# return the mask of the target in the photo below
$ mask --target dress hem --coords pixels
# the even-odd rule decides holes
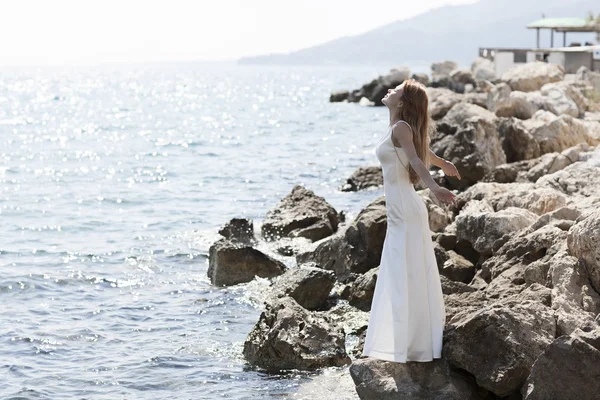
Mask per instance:
[[[405,363],[408,362],[430,362],[436,359],[442,359],[441,355],[439,356],[433,356],[433,358],[423,359],[406,359],[398,355],[402,353],[392,353],[380,352],[372,350],[367,353],[362,353],[362,357],[367,357],[380,359],[386,361]]]

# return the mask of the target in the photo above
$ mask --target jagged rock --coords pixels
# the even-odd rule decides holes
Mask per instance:
[[[552,64],[543,62],[531,62],[511,69],[502,75],[501,80],[509,84],[512,90],[517,90],[525,92],[540,90],[546,83],[562,81],[565,74],[564,68],[556,64]]]
[[[525,284],[524,275],[526,268],[532,268],[534,263],[539,260],[547,272],[548,268],[547,262],[561,249],[555,246],[560,244],[566,237],[566,232],[557,227],[550,225],[546,225],[534,231],[524,230],[518,234],[508,237],[506,241],[496,250],[493,256],[485,261],[481,267],[481,277],[487,281],[495,280],[504,272],[514,267],[518,267],[512,273],[520,273],[520,276],[516,276],[515,284]],[[538,263],[535,267],[541,267]],[[545,285],[546,282],[539,282]],[[541,272],[545,276],[546,272]]]
[[[429,110],[432,118],[436,120],[443,118],[451,108],[462,100],[462,95],[454,92],[446,88],[438,88],[428,87],[427,91],[429,102]]]
[[[307,262],[314,262],[323,268],[334,272],[340,281],[344,281],[353,273],[363,273],[379,265],[387,227],[385,203],[385,197],[381,196],[371,203],[359,213],[355,220],[342,232],[318,244],[314,250],[298,255],[297,259],[298,265]]]
[[[331,93],[330,98],[330,102],[340,102],[344,101],[348,99],[350,95],[350,92],[346,90],[339,90],[341,91],[336,91]]]
[[[273,297],[280,297],[289,296],[295,299],[298,304],[309,310],[316,310],[324,307],[328,297],[335,283],[335,276],[333,272],[310,266],[300,266],[300,267],[288,270],[282,275],[271,285],[275,287]]]
[[[448,364],[444,359],[436,359],[432,362],[422,363],[417,362],[411,363],[397,363],[365,358],[354,361],[349,370],[356,387],[357,394],[361,400],[373,400],[378,399],[382,400],[419,399],[428,400],[432,399],[455,400],[477,400],[485,398],[478,394],[478,389],[472,377]]]
[[[254,232],[253,221],[249,219],[243,218],[233,218],[218,231],[218,233],[226,238],[234,241],[245,242],[250,242],[254,241]]]
[[[537,359],[531,368],[531,372],[521,390],[524,400],[569,399],[597,399],[600,392],[600,349],[598,345],[594,346],[588,343],[579,336],[570,336],[564,335],[555,339],[543,352]],[[594,335],[597,341],[600,340],[600,334],[597,329]]]
[[[370,311],[379,269],[379,267],[372,269],[359,277],[354,282],[350,290],[349,304],[363,311]]]
[[[560,251],[541,268],[547,271],[542,278],[548,277],[549,283],[552,288],[552,308],[555,314],[557,325],[557,335],[567,335],[573,333],[577,328],[588,329],[596,325],[594,319],[600,312],[600,296],[590,284],[588,276],[584,266],[579,262],[577,258],[569,255],[564,251]]]
[[[440,275],[440,279],[442,288],[443,295],[448,295],[452,294],[459,293],[473,292],[479,290],[467,284],[457,281],[451,280],[444,275]]]
[[[218,286],[228,286],[251,281],[257,276],[264,278],[270,278],[283,274],[286,268],[284,264],[254,248],[250,245],[246,243],[234,242],[227,239],[223,239],[214,243],[209,250],[209,265],[207,274],[212,284]]]
[[[444,344],[443,353],[450,363],[469,372],[475,376],[478,385],[484,387],[500,397],[507,396],[519,390],[529,375],[531,366],[536,359],[553,340],[555,333],[555,321],[551,310],[538,302],[529,301],[507,305],[498,302],[485,307],[462,320],[447,332]]]
[[[496,115],[485,109],[477,105],[468,103],[461,102],[454,105],[437,125],[438,130],[446,134],[455,134],[463,123],[470,118],[485,119],[491,122],[495,122],[497,118]]]
[[[488,97],[487,93],[479,92],[473,92],[469,93],[465,93],[464,96],[464,101],[468,103],[474,104],[483,108],[487,110],[487,97]]]
[[[283,198],[279,204],[273,209],[268,212],[264,218],[261,230],[264,238],[270,240],[285,236],[294,237],[303,237],[316,241],[331,235],[338,230],[339,216],[335,209],[322,197],[318,196],[311,191],[299,185],[295,185],[290,194]]]
[[[554,110],[546,108],[549,111],[553,112],[558,115],[563,114],[568,114],[574,117],[583,116],[589,107],[588,101],[579,88],[566,82],[562,81],[563,82],[548,83],[541,88],[540,93],[548,98],[555,99],[559,99],[554,106]],[[574,110],[572,104],[576,105]]]
[[[499,247],[495,242],[502,239],[504,235],[510,235],[528,226],[536,220],[536,215],[529,211],[521,208],[512,207],[508,207],[499,211],[495,212],[491,205],[485,201],[474,200],[468,203],[456,218],[457,236],[458,240],[464,239],[470,242],[476,251],[485,256],[491,256],[495,248]]]
[[[379,76],[379,77],[364,85],[359,89],[351,92],[348,98],[348,101],[353,102],[358,102],[365,97],[371,105],[380,106],[384,105],[381,101],[389,89],[394,88],[402,83],[410,77],[410,68],[403,66],[391,69],[388,74]]]
[[[588,216],[574,225],[569,232],[568,239],[568,244],[569,252],[580,259],[585,267],[591,283],[596,292],[600,293],[600,210],[597,209]]]
[[[580,121],[568,115],[560,115],[552,118],[549,122],[543,123],[533,127],[530,131],[531,134],[539,144],[541,154],[552,152],[560,152],[568,148],[576,145],[580,143],[588,141],[588,132],[586,126]]]
[[[370,166],[366,167],[360,167],[348,178],[346,183],[339,190],[346,192],[363,190],[374,187],[379,187],[383,185],[383,177],[382,168],[379,166]]]
[[[467,284],[472,280],[475,274],[475,267],[471,262],[459,254],[452,250],[447,251],[448,259],[444,262],[440,272],[443,275],[453,281],[461,282]]]
[[[506,162],[506,156],[504,152],[494,123],[483,118],[466,120],[454,135],[446,135],[440,140],[432,144],[431,148],[437,155],[452,162],[458,170],[462,179],[458,179],[450,176],[446,177],[449,186],[461,190],[479,181],[496,166]]]
[[[539,215],[549,212],[564,206],[567,202],[567,197],[559,191],[553,189],[549,190],[545,186],[529,183],[511,183],[503,184],[492,182],[479,182],[460,194],[457,198],[460,210],[467,202],[474,200],[485,200],[493,207],[494,211],[499,211],[506,208],[511,207],[523,208]]]
[[[274,301],[271,305],[268,302],[257,323],[249,334],[244,344],[243,355],[250,364],[269,370],[284,370],[288,369],[313,370],[326,367],[348,365],[351,361],[345,350],[345,334],[343,329],[324,313],[306,310],[302,307],[291,297],[285,297]]]
[[[449,76],[452,71],[457,69],[459,65],[455,62],[446,60],[441,62],[432,63],[431,68],[432,74],[436,76]]]
[[[477,85],[476,81],[471,70],[458,68],[450,72],[449,76],[454,83],[463,84],[461,85],[471,84],[475,87]]]

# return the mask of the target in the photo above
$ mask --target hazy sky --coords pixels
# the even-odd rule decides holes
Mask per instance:
[[[0,2],[0,65],[85,64],[104,62],[123,62],[189,60],[220,60],[235,59],[242,56],[291,51],[314,45],[343,36],[358,34],[400,19],[404,19],[445,4],[471,3],[475,0],[236,0],[202,0],[192,1],[174,0],[146,1],[130,0],[76,0],[15,0]]]

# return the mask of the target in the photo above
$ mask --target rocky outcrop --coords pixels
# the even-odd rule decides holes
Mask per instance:
[[[354,102],[359,102],[363,99],[367,99],[368,103],[377,106],[381,106],[383,105],[381,101],[389,89],[394,88],[399,85],[410,77],[410,68],[403,66],[391,69],[388,74],[379,76],[379,77],[364,85],[359,89],[354,90],[350,92],[346,91],[337,91],[332,93],[330,97],[330,102],[339,102],[343,101]]]
[[[599,294],[600,292],[600,210],[596,210],[573,226],[569,232],[568,241],[569,252],[580,259],[586,269],[592,285]]]
[[[488,306],[464,319],[447,332],[444,342],[443,354],[450,363],[471,373],[476,379],[477,384],[489,390],[497,396],[506,396],[518,391],[528,378],[532,365],[538,357],[554,339],[555,331],[555,322],[551,309],[535,301],[529,301],[510,305],[499,303]]]
[[[600,346],[600,328],[596,327],[595,331],[589,332],[579,331],[573,336],[564,335],[557,338],[545,349],[532,366],[531,372],[521,390],[523,400],[567,399],[592,399],[597,398],[600,391]]]
[[[429,100],[429,109],[432,118],[436,120],[443,118],[451,108],[462,100],[462,95],[454,92],[446,88],[435,88],[431,87],[427,88],[427,92]]]
[[[348,192],[364,190],[366,189],[379,187],[383,185],[383,175],[381,166],[369,166],[367,167],[360,167],[349,177],[344,185],[340,189],[341,191]]]
[[[326,201],[323,197],[318,196],[311,191],[299,185],[295,185],[290,194],[283,198],[277,206],[266,214],[261,227],[263,237],[268,240],[274,240],[284,236],[293,237],[303,237],[315,241],[331,235],[336,232],[339,222],[339,216],[336,210],[330,205]]]
[[[282,274],[286,269],[285,265],[281,262],[277,260],[246,243],[237,242],[226,239],[222,239],[214,243],[209,250],[209,265],[207,274],[212,284],[218,286],[228,286],[251,281],[257,276],[264,278],[271,278]]]
[[[326,367],[348,365],[351,361],[345,350],[345,339],[344,330],[337,324],[332,322],[326,314],[308,311],[302,307],[291,297],[286,297],[267,304],[257,323],[244,343],[243,354],[247,361],[266,370],[284,370],[288,369],[313,370]]]
[[[218,233],[228,239],[235,241],[241,242],[245,242],[249,243],[255,241],[254,234],[254,230],[253,221],[249,219],[243,218],[233,218],[218,231]]]
[[[331,271],[327,271],[317,267],[305,265],[297,268],[290,269],[271,283],[274,289],[273,296],[281,298],[287,296],[291,297],[301,306],[309,310],[317,310],[325,307],[329,295],[335,284],[335,276]]]
[[[458,189],[464,189],[478,182],[495,167],[506,162],[506,156],[502,148],[495,124],[484,118],[466,120],[454,135],[446,135],[441,139],[431,145],[432,150],[439,156],[452,162],[458,170],[462,179],[458,179],[454,177],[447,177],[449,186]]]
[[[563,81],[565,73],[564,68],[558,65],[541,62],[532,62],[514,68],[506,72],[500,79],[505,82],[514,90],[529,92],[539,90],[547,83]]]
[[[299,264],[306,262],[314,262],[325,269],[334,271],[338,279],[344,281],[353,273],[363,273],[379,265],[382,249],[387,227],[385,204],[385,198],[381,196],[361,211],[354,221],[341,233],[320,243],[314,250],[298,255],[297,260]]]
[[[437,359],[431,362],[421,363],[398,363],[372,359],[361,359],[353,362],[350,368],[350,374],[356,386],[356,390],[360,399],[365,400],[421,399],[426,400],[434,399],[457,400],[475,400],[484,399],[478,393],[477,387],[474,383],[473,378],[448,364],[444,359]]]
[[[354,282],[350,290],[349,303],[361,310],[366,311],[370,311],[375,287],[379,270],[379,268],[374,268],[357,278]]]

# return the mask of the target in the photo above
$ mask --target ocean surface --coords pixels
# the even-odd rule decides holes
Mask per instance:
[[[258,319],[270,283],[265,278],[227,288],[213,287],[206,276],[209,246],[219,238],[217,229],[233,217],[253,218],[257,230],[264,215],[298,184],[304,185],[347,214],[349,221],[382,190],[343,194],[337,189],[357,167],[377,163],[372,147],[387,129],[387,109],[328,102],[331,90],[352,89],[387,71],[387,67],[276,67],[185,63],[83,67],[1,68],[0,79],[0,399],[237,399],[328,398],[321,389],[336,386],[341,372],[267,374],[249,366],[242,356],[243,341]],[[292,267],[294,259],[277,256]]]

